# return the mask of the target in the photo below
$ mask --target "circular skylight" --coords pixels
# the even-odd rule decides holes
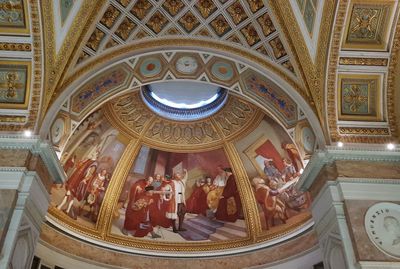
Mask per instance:
[[[141,93],[143,99],[151,110],[163,117],[175,120],[188,121],[201,119],[210,116],[219,110],[224,104],[227,98],[227,90],[213,85],[196,82],[178,81],[168,82],[156,83],[149,85],[143,87]]]

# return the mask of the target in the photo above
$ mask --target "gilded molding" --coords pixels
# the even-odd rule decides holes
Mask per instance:
[[[224,107],[214,115],[208,118],[191,122],[180,122],[164,119],[157,116],[147,108],[141,99],[138,92],[129,93],[112,101],[106,105],[105,115],[111,124],[124,135],[136,139],[142,139],[143,142],[153,148],[170,151],[179,152],[194,152],[210,150],[220,148],[223,141],[231,141],[252,131],[260,122],[264,116],[262,110],[248,102],[235,96],[230,96]]]
[[[49,0],[44,0],[41,4],[41,12],[43,17],[44,33],[44,37],[46,44],[44,48],[45,54],[45,60],[46,70],[44,76],[43,88],[46,89],[41,108],[45,112],[50,104],[51,99],[54,91],[62,80],[69,65],[69,62],[72,60],[74,52],[78,51],[77,48],[81,42],[82,37],[81,33],[87,34],[86,33],[85,29],[90,26],[99,13],[103,5],[107,1],[103,0],[94,1],[88,0],[84,1],[69,30],[58,53],[56,51],[56,45],[54,23],[53,1]],[[45,113],[43,113],[40,118],[43,119]],[[88,11],[91,11],[90,15],[88,17]]]
[[[387,66],[388,62],[388,59],[386,58],[367,58],[349,57],[340,57],[339,62],[340,65],[351,65],[370,66]]]
[[[335,12],[336,1],[324,1],[323,15],[321,16],[324,18],[321,23],[315,64],[312,60],[305,42],[303,38],[289,1],[270,1],[269,4],[274,14],[276,14],[276,18],[283,31],[284,35],[288,40],[290,50],[294,54],[294,58],[301,68],[301,76],[306,83],[306,88],[309,99],[309,103],[315,108],[321,124],[326,130],[325,115],[323,114],[324,108],[324,91],[320,90],[324,88],[325,80],[325,66],[328,55],[326,48],[328,47],[330,39],[330,30],[332,26]]]
[[[25,123],[26,121],[26,117],[24,116],[20,116],[4,115],[0,115],[0,123]],[[7,126],[3,126],[2,128],[7,128]]]
[[[6,131],[13,132],[20,131],[24,129],[34,129],[37,122],[37,116],[39,112],[39,107],[41,99],[42,83],[41,85],[42,71],[42,63],[41,59],[42,51],[42,43],[40,27],[40,19],[38,7],[38,1],[34,0],[30,0],[29,8],[30,8],[31,19],[30,23],[32,28],[33,59],[32,58],[33,63],[32,64],[33,74],[31,80],[31,93],[29,106],[30,106],[29,116],[5,115],[0,115],[0,124],[2,131]],[[28,44],[31,48],[32,45]]]
[[[377,128],[359,127],[339,127],[339,132],[340,134],[353,135],[383,135],[385,136],[390,135],[390,132],[388,128]]]
[[[114,208],[116,206],[123,187],[129,172],[139,152],[141,147],[141,142],[137,139],[131,139],[120,159],[117,165],[110,181],[110,184],[106,192],[103,203],[100,209],[97,225],[96,224],[97,228],[100,232],[103,240],[111,230]]]
[[[340,136],[338,132],[337,122],[336,99],[336,73],[339,61],[339,54],[341,42],[341,36],[344,29],[345,23],[346,13],[349,0],[340,0],[336,17],[335,24],[332,29],[332,38],[329,55],[330,55],[327,67],[327,99],[326,101],[327,105],[327,121],[329,129],[330,137],[331,141],[334,142],[340,140]]]
[[[0,50],[9,51],[31,51],[32,49],[32,45],[29,43],[16,43],[4,42],[0,42]]]
[[[399,82],[398,75],[396,72],[396,67],[399,63],[400,45],[400,20],[397,20],[397,22],[393,39],[393,42],[391,50],[390,59],[388,70],[387,89],[386,93],[387,97],[386,101],[387,103],[388,116],[388,120],[392,136],[398,139],[399,135],[397,128],[400,126],[397,126],[396,119],[399,115],[396,115],[395,108],[395,97],[396,85],[398,86]]]
[[[243,208],[248,229],[248,233],[251,238],[256,241],[259,234],[262,233],[262,228],[258,209],[256,200],[252,186],[249,178],[238,153],[234,145],[231,141],[225,144],[224,149],[227,156],[231,163],[232,168],[236,177],[236,181],[240,195],[241,195],[241,201],[247,205]]]

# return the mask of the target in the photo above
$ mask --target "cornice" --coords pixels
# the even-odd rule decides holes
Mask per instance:
[[[17,150],[19,149],[24,150],[28,150],[34,155],[39,155],[43,161],[50,174],[53,178],[55,182],[65,182],[65,174],[52,147],[49,143],[42,140],[36,137],[27,138],[21,135],[10,135],[5,134],[0,136],[0,149],[6,149]],[[6,168],[1,168],[7,171],[14,171]]]
[[[350,144],[344,148],[333,146],[328,146],[323,150],[317,150],[306,167],[297,184],[297,187],[302,190],[308,190],[314,182],[319,173],[323,167],[336,161],[358,161],[381,162],[400,162],[400,147],[398,146],[393,150],[387,150],[384,145],[377,144],[371,145]]]

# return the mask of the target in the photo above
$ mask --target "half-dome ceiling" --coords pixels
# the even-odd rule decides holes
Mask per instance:
[[[168,82],[156,83],[145,86],[141,89],[141,95],[143,100],[152,111],[161,116],[169,119],[186,121],[202,119],[212,115],[222,108],[227,99],[227,90],[219,87],[208,84],[194,82],[180,81],[178,82]]]
[[[68,178],[65,184],[56,186],[52,191],[50,213],[50,221],[56,226],[76,234],[85,241],[89,235],[91,242],[110,247],[129,247],[128,251],[146,250],[148,254],[155,254],[154,250],[171,251],[179,250],[194,252],[214,251],[211,255],[218,255],[217,250],[230,248],[234,251],[242,251],[240,247],[252,246],[256,242],[267,242],[271,239],[284,240],[306,228],[310,221],[308,193],[299,193],[293,188],[303,167],[302,157],[315,143],[315,136],[310,132],[305,140],[308,144],[299,148],[283,128],[257,107],[236,96],[228,95],[226,103],[218,112],[202,120],[190,121],[172,121],[164,118],[150,110],[137,90],[108,101],[78,126],[63,148],[61,160]],[[162,83],[151,89],[163,98],[170,98],[169,91],[186,90],[176,102],[186,102],[192,93],[186,91],[191,84],[170,83],[167,91]],[[221,91],[218,87],[205,84],[192,84],[200,87],[195,91],[206,89],[204,93],[195,93],[199,101],[208,98]],[[268,207],[271,202],[274,208]]]

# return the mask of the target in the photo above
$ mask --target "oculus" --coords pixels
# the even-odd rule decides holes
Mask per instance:
[[[148,85],[142,88],[141,93],[142,99],[151,110],[162,117],[173,120],[182,121],[189,121],[202,119],[211,116],[222,108],[228,98],[227,90],[219,87],[207,84],[192,82],[164,82]]]

